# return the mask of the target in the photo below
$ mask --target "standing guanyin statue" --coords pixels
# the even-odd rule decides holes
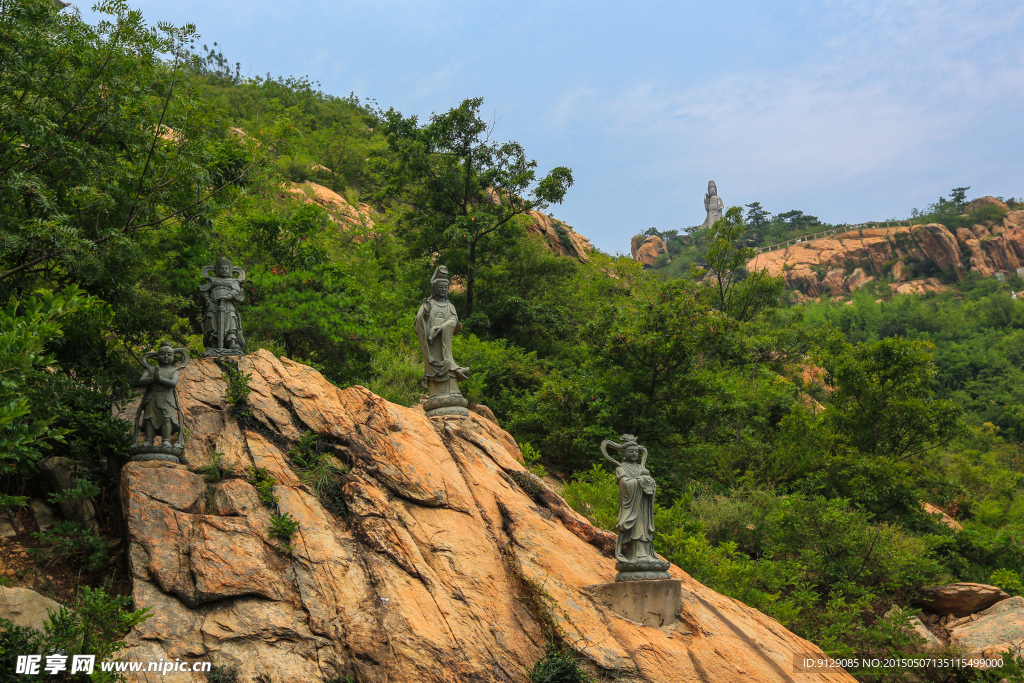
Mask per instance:
[[[468,415],[468,401],[460,392],[458,382],[467,379],[471,368],[459,366],[452,357],[452,338],[462,330],[454,305],[446,299],[451,283],[447,266],[437,266],[431,281],[431,297],[424,300],[415,317],[415,327],[424,360],[424,377],[430,389],[430,396],[422,403],[428,417],[447,415]]]
[[[668,579],[669,562],[656,555],[653,549],[654,528],[654,498],[657,486],[645,466],[648,454],[647,448],[639,445],[632,434],[624,434],[619,444],[605,439],[600,445],[603,456],[616,465],[616,478],[620,494],[617,524],[618,534],[616,545],[616,581],[630,581]],[[608,446],[623,454],[623,461],[619,462],[610,456],[607,450]]]

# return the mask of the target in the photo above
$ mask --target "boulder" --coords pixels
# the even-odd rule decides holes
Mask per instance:
[[[549,251],[556,254],[568,256],[582,262],[587,262],[589,254],[593,249],[588,240],[562,221],[538,211],[530,211],[528,215],[533,220],[526,226],[527,232],[543,239]]]
[[[40,463],[40,471],[46,486],[52,493],[60,493],[66,490],[75,488],[78,484],[74,463],[66,457],[50,457]],[[99,533],[94,503],[91,497],[84,499],[59,502],[59,506],[65,518],[77,522],[87,529]]]
[[[845,287],[844,273],[842,269],[837,268],[828,271],[823,281],[824,288],[831,296],[841,296],[846,292]]]
[[[896,261],[891,268],[891,277],[896,282],[900,282],[904,280],[908,274],[908,269],[902,261]]]
[[[801,267],[790,270],[786,272],[785,278],[787,286],[791,288],[802,292],[811,297],[815,297],[819,296],[823,293],[824,288],[817,275],[814,271],[806,267]]]
[[[273,510],[263,504],[252,485],[237,475],[211,485],[185,465],[128,463],[121,476],[135,608],[152,607],[154,616],[128,634],[121,659],[204,659],[238,669],[240,680],[322,681],[326,680],[527,683],[534,662],[543,657],[547,628],[557,629],[587,669],[609,671],[636,683],[688,681],[792,681],[793,655],[821,652],[758,611],[706,588],[677,567],[670,567],[670,580],[679,584],[679,610],[653,619],[622,618],[591,586],[615,583],[614,534],[595,528],[525,468],[514,439],[494,422],[473,412],[465,418],[427,418],[422,410],[391,404],[361,387],[337,389],[311,368],[261,351],[238,359],[240,370],[250,374],[252,421],[243,429],[215,402],[225,389],[213,359],[198,359],[182,372],[178,395],[195,444],[233,444],[239,464],[264,466],[280,476]],[[331,495],[329,507],[287,472],[292,467],[285,452],[305,432],[314,432],[351,467]],[[298,527],[287,544],[273,535],[271,513],[292,516]],[[844,671],[831,671],[815,680],[854,682]]]
[[[851,292],[864,284],[870,280],[863,269],[858,267],[851,274],[851,275],[844,280],[843,285],[846,290]]]
[[[937,521],[942,524],[956,531],[963,531],[962,525],[938,507],[924,501],[921,501],[922,508],[926,513],[934,517],[937,515]]]
[[[34,629],[41,632],[44,628],[44,622],[48,620],[50,614],[58,612],[62,606],[55,601],[27,588],[17,588],[0,586],[0,618],[8,619],[16,626]]]
[[[641,263],[646,267],[651,267],[659,255],[667,253],[667,246],[661,237],[655,235],[648,237],[641,242],[639,236],[633,238],[631,249],[633,259]]]
[[[1017,596],[1003,600],[983,611],[949,623],[945,626],[950,635],[950,644],[958,646],[971,654],[978,654],[988,658],[1008,650],[1017,652],[1019,644],[1024,641],[1024,597]]]
[[[1009,210],[1007,204],[996,198],[991,196],[985,196],[974,200],[973,200],[965,206],[964,215],[969,215],[975,211],[985,206],[993,206],[1002,212],[1006,212]]]
[[[987,227],[979,224],[975,224],[971,230],[975,236],[979,239],[983,239],[992,235]]]
[[[919,589],[916,601],[932,612],[941,615],[952,615],[960,617],[979,612],[1011,596],[995,586],[965,582],[947,585],[924,587]]]
[[[970,230],[966,228],[956,228],[956,237],[959,242],[965,242],[968,240],[977,238],[976,234]]]

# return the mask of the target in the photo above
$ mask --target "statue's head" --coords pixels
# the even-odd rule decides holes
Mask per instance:
[[[624,434],[621,438],[621,449],[624,454],[625,461],[630,462],[637,462],[638,460],[640,449],[636,437],[630,434]]]
[[[159,348],[157,352],[157,358],[160,365],[165,367],[172,365],[174,361],[175,351],[173,347],[168,343],[164,342]]]
[[[436,297],[446,297],[450,287],[450,280],[448,268],[442,265],[437,267],[431,281],[432,294]]]
[[[712,180],[708,182],[708,194],[712,196],[717,196],[717,188],[715,182]]]
[[[229,259],[221,257],[217,260],[215,266],[215,271],[218,278],[229,278],[232,274],[232,263]]]

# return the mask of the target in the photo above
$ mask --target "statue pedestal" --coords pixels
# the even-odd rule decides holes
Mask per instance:
[[[621,561],[616,562],[615,568],[618,573],[615,578],[616,582],[645,581],[669,579],[668,569],[671,563],[662,559],[642,559],[625,562]]]
[[[167,461],[173,463],[184,463],[183,455],[184,448],[180,446],[167,445],[169,446],[155,445],[148,446],[140,444],[131,448],[132,457],[130,461],[139,461],[158,460]]]
[[[467,408],[468,404],[468,399],[458,394],[450,394],[448,395],[436,395],[424,400],[422,404],[426,414],[429,417],[452,415],[468,416],[469,412]]]
[[[585,586],[586,591],[605,604],[615,613],[631,621],[655,628],[671,626],[674,622],[679,611],[681,602],[681,581],[670,579],[647,581],[629,581]]]

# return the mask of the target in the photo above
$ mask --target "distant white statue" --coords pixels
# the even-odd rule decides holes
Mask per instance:
[[[704,204],[707,214],[706,218],[701,227],[705,228],[709,227],[723,216],[724,204],[723,200],[718,196],[715,182],[712,180],[708,182],[708,190],[704,199]]]

